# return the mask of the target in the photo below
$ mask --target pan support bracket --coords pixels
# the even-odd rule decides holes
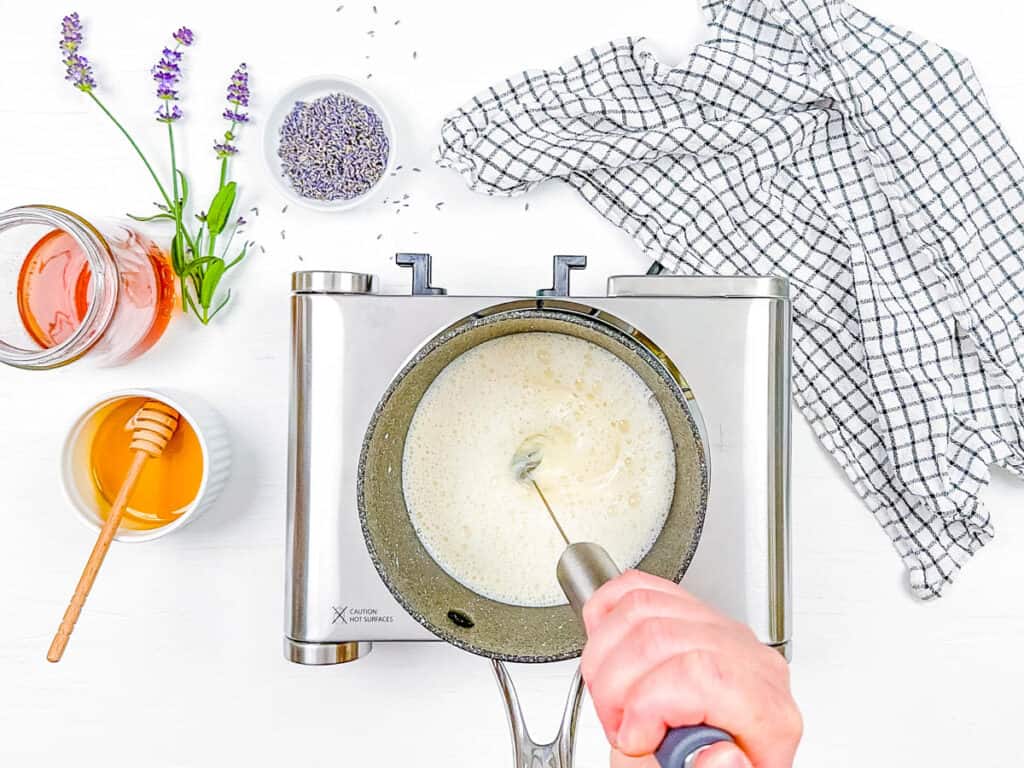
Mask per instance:
[[[395,261],[398,266],[411,268],[413,273],[412,286],[412,295],[447,295],[447,289],[431,286],[431,255],[427,253],[417,253],[401,252],[395,254]]]
[[[587,260],[586,255],[554,255],[553,260],[553,280],[552,287],[541,289],[536,292],[537,297],[568,297],[570,293],[570,271],[586,268]]]
[[[530,735],[513,682],[504,663],[497,660],[492,660],[493,671],[504,701],[513,744],[515,768],[574,768],[575,745],[580,708],[584,695],[584,687],[580,669],[576,670],[565,705],[559,729],[554,740],[547,743],[536,743]]]

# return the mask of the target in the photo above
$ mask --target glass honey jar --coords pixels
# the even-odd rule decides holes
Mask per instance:
[[[168,256],[154,242],[131,227],[119,224],[94,224],[70,211],[50,205],[29,205],[0,212],[0,362],[26,369],[50,369],[85,357],[102,365],[116,365],[129,361],[149,349],[164,333],[176,302],[175,276]]]

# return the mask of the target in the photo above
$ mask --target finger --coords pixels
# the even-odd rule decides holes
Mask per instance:
[[[661,743],[668,728],[705,723],[732,733],[738,746],[758,768],[790,768],[800,734],[800,721],[788,695],[751,670],[739,666],[722,664],[716,653],[700,650],[675,656],[653,669],[630,689],[614,745],[627,755],[640,755],[653,752]]]
[[[753,768],[752,764],[745,754],[735,744],[720,742],[699,752],[694,761],[693,768]]]
[[[615,744],[625,708],[634,685],[672,657],[693,652],[702,652],[733,660],[733,666],[752,664],[751,647],[738,641],[728,630],[719,626],[674,619],[655,618],[646,620],[634,626],[624,639],[611,650],[588,683],[597,714],[611,741]],[[696,720],[686,724],[695,724],[703,721]]]
[[[649,755],[640,758],[627,756],[616,750],[612,749],[610,757],[610,768],[659,768],[659,765],[653,756]]]
[[[583,609],[583,618],[588,634],[594,630],[606,614],[612,610],[617,602],[627,593],[637,589],[657,590],[671,594],[676,594],[694,601],[697,601],[678,585],[670,581],[641,571],[629,570],[601,586],[590,598]]]
[[[607,656],[639,623],[652,618],[670,618],[709,623],[726,622],[701,602],[683,597],[676,592],[639,588],[624,594],[589,635],[583,654],[581,669],[584,679],[589,683],[603,664]]]

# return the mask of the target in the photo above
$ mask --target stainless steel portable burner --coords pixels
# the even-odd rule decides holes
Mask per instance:
[[[709,480],[706,512],[697,549],[681,582],[688,590],[725,613],[750,625],[761,640],[788,656],[791,642],[788,495],[790,415],[790,312],[787,281],[773,277],[618,276],[610,278],[604,297],[569,297],[569,269],[584,267],[583,256],[555,256],[555,284],[531,297],[450,296],[430,284],[430,257],[425,254],[399,254],[396,263],[413,268],[412,294],[377,294],[374,276],[347,272],[298,272],[293,275],[292,348],[285,655],[292,662],[317,665],[347,662],[365,656],[376,642],[439,640],[404,610],[378,575],[364,541],[357,505],[360,452],[377,404],[395,378],[430,340],[471,317],[483,317],[501,307],[575,312],[606,322],[657,350],[660,363],[682,385],[706,446]]]

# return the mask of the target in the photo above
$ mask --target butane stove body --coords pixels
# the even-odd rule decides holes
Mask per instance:
[[[413,267],[413,294],[376,294],[374,276],[343,272],[298,272],[293,275],[292,318],[292,359],[285,649],[287,659],[304,665],[347,662],[369,652],[373,642],[438,640],[399,606],[379,577],[366,550],[357,511],[357,466],[365,432],[375,407],[394,376],[424,343],[457,321],[495,305],[553,306],[613,316],[626,331],[643,334],[663,351],[679,371],[709,449],[710,485],[706,519],[697,552],[682,582],[687,589],[725,613],[750,625],[762,641],[788,654],[790,638],[789,517],[788,513],[790,316],[787,282],[779,278],[646,276],[610,277],[606,297],[568,297],[568,269],[584,265],[583,257],[555,257],[555,285],[533,297],[450,296],[430,285],[429,255],[398,254],[398,264]]]

